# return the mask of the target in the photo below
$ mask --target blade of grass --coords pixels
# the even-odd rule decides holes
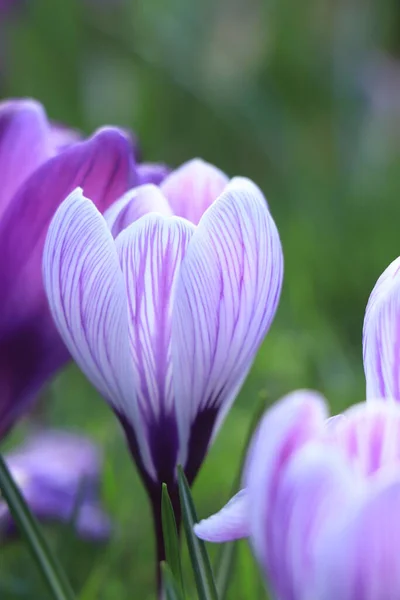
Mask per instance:
[[[215,578],[219,599],[224,600],[228,591],[229,585],[232,580],[232,574],[237,552],[237,546],[235,542],[231,542],[222,545],[221,549],[218,553],[215,563]],[[250,423],[246,436],[246,440],[243,449],[240,461],[240,465],[234,480],[231,491],[230,497],[234,496],[237,492],[240,484],[241,475],[243,470],[247,454],[248,446],[260,419],[266,408],[266,398],[263,393],[260,397]]]
[[[48,546],[35,518],[30,511],[12,477],[2,456],[0,454],[0,489],[5,500],[9,508],[15,522],[19,528],[22,535],[25,539],[33,557],[52,595],[55,600],[74,600],[75,596],[63,570]]]
[[[166,561],[170,569],[179,588],[181,595],[184,596],[184,590],[181,563],[180,554],[179,540],[176,522],[173,507],[169,495],[167,485],[163,482],[162,489],[162,503],[161,507],[162,517],[162,525],[164,542],[166,557]]]
[[[183,598],[180,592],[178,584],[175,579],[170,568],[165,562],[161,562],[160,566],[161,568],[163,587],[166,599],[167,600],[182,600]]]
[[[194,573],[199,600],[218,600],[218,596],[215,584],[210,562],[204,542],[196,537],[193,530],[194,525],[199,521],[196,513],[189,486],[182,467],[178,466],[178,482],[183,521],[190,557]]]

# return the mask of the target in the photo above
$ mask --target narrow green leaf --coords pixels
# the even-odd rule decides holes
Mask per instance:
[[[232,581],[232,575],[237,552],[237,546],[235,542],[231,542],[222,545],[215,562],[216,584],[217,589],[220,600],[224,600],[227,594],[230,582]],[[266,398],[263,393],[259,398],[256,408],[251,420],[246,436],[246,440],[243,449],[239,465],[230,494],[230,498],[237,493],[239,487],[243,469],[247,454],[248,446],[261,417],[266,408]]]
[[[218,600],[218,596],[208,555],[204,542],[195,536],[193,528],[198,519],[195,509],[190,490],[182,467],[178,466],[178,481],[183,523],[191,561],[194,573],[199,600]]]
[[[167,600],[182,600],[183,598],[180,592],[178,583],[175,580],[171,570],[165,562],[160,563],[161,568],[163,587],[166,599]]]
[[[180,554],[179,540],[176,522],[173,507],[168,492],[167,484],[163,483],[162,488],[162,504],[161,508],[162,516],[162,524],[164,544],[165,548],[166,560],[183,597],[184,595],[184,590],[181,563]]]
[[[0,489],[14,519],[28,545],[32,555],[45,581],[55,600],[74,600],[75,596],[64,572],[47,544],[43,535],[35,518],[30,511],[12,477],[2,456],[0,454]]]

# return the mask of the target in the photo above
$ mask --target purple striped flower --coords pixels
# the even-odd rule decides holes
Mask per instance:
[[[363,354],[367,388],[367,399],[390,398],[400,401],[400,256],[389,265],[377,281],[369,299],[365,316],[363,334]]]
[[[31,510],[40,521],[49,522],[70,522],[75,519],[74,523],[77,533],[84,538],[95,540],[107,540],[111,532],[110,520],[101,507],[99,500],[100,474],[102,462],[99,450],[89,439],[58,430],[49,430],[37,434],[6,457],[6,461],[13,476]],[[6,503],[0,499],[0,534],[6,537],[15,535],[16,529]]]
[[[58,329],[75,360],[119,416],[133,454],[158,514],[161,482],[166,482],[172,495],[176,495],[176,465],[183,464],[190,483],[194,479],[207,451],[247,374],[259,347],[270,326],[278,304],[283,274],[282,250],[277,230],[261,191],[249,179],[235,178],[229,182],[215,167],[196,161],[171,174],[160,187],[142,186],[119,201],[103,218],[94,205],[77,190],[61,205],[50,227],[44,254],[44,282],[51,310]],[[204,179],[192,183],[186,179],[186,169],[194,169],[193,174]],[[184,218],[172,215],[172,208],[191,217],[197,225]],[[154,212],[134,220],[151,206]]]
[[[31,403],[43,384],[68,358],[68,353],[52,322],[43,288],[41,266],[43,246],[49,223],[58,205],[79,184],[102,212],[128,189],[139,182],[132,155],[131,145],[126,136],[116,129],[108,128],[101,129],[86,141],[77,141],[77,134],[68,129],[50,124],[42,107],[32,100],[12,100],[0,104],[0,366],[0,440]]]
[[[394,403],[365,403],[354,406],[339,418],[328,419],[325,400],[313,392],[299,391],[288,396],[267,411],[254,437],[249,452],[244,477],[246,489],[219,513],[199,523],[195,529],[198,536],[209,541],[226,541],[249,535],[256,556],[275,598],[282,600],[380,600],[400,597],[400,407]]]

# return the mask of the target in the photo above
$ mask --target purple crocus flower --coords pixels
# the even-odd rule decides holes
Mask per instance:
[[[276,600],[381,600],[400,597],[400,519],[399,515],[400,493],[400,406],[389,402],[362,403],[351,408],[339,418],[327,419],[326,401],[313,392],[299,391],[288,396],[267,411],[258,428],[249,451],[244,477],[246,489],[219,513],[197,525],[195,529],[198,536],[209,541],[224,541],[249,535],[256,556]]]
[[[49,430],[37,434],[6,457],[7,464],[14,478],[31,510],[39,520],[47,522],[59,521],[68,523],[74,518],[77,532],[84,538],[95,540],[104,540],[109,537],[111,530],[110,520],[101,507],[99,500],[100,474],[102,461],[99,449],[88,439],[77,435],[57,430]],[[0,531],[3,537],[15,535],[15,526],[6,504],[0,500]]]
[[[118,415],[125,430],[129,445],[152,500],[158,526],[161,482],[167,483],[172,498],[177,506],[176,465],[183,464],[190,483],[194,479],[209,447],[246,377],[260,344],[268,330],[277,307],[283,275],[282,250],[277,230],[261,191],[249,179],[235,178],[230,181],[216,168],[198,161],[181,168],[182,180],[177,173],[171,174],[159,188],[147,184],[127,194],[103,217],[92,203],[77,190],[61,205],[50,227],[44,253],[44,282],[51,310],[58,329],[75,360]],[[172,207],[192,218],[197,225],[184,218],[172,215]],[[201,180],[187,181],[187,168]],[[144,207],[156,211],[142,217]],[[194,204],[185,208],[184,202]]]
[[[31,100],[12,100],[0,104],[0,366],[0,440],[29,406],[44,382],[67,360],[69,355],[52,322],[42,284],[41,265],[43,246],[49,223],[60,202],[79,184],[102,212],[128,189],[138,183],[131,145],[126,135],[114,128],[103,128],[86,141],[77,141],[77,134],[71,130],[50,124],[41,105]]]

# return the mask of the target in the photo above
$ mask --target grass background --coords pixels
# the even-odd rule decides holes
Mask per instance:
[[[400,252],[400,130],[399,5],[394,1],[327,0],[205,0],[172,0],[168,3],[157,0],[32,0],[12,3],[11,10],[0,12],[0,96],[33,96],[43,102],[51,118],[88,132],[106,123],[131,127],[139,137],[145,159],[177,165],[194,156],[202,156],[231,175],[240,174],[253,178],[264,190],[281,235],[285,256],[285,281],[278,314],[236,403],[206,461],[193,491],[199,512],[203,517],[227,501],[251,418],[260,396],[271,402],[294,388],[313,387],[326,394],[334,413],[365,397],[360,337],[366,301],[379,274]],[[81,542],[59,527],[47,532],[82,600],[153,599],[153,545],[150,516],[146,498],[113,415],[73,365],[53,381],[44,415],[49,424],[87,432],[104,447],[103,497],[115,523],[115,533],[109,545],[98,547]],[[0,550],[0,599],[48,598],[24,546],[17,542]],[[233,600],[264,597],[261,581],[245,542],[240,544],[236,570],[227,597]],[[27,423],[19,425],[4,449],[23,437]]]

